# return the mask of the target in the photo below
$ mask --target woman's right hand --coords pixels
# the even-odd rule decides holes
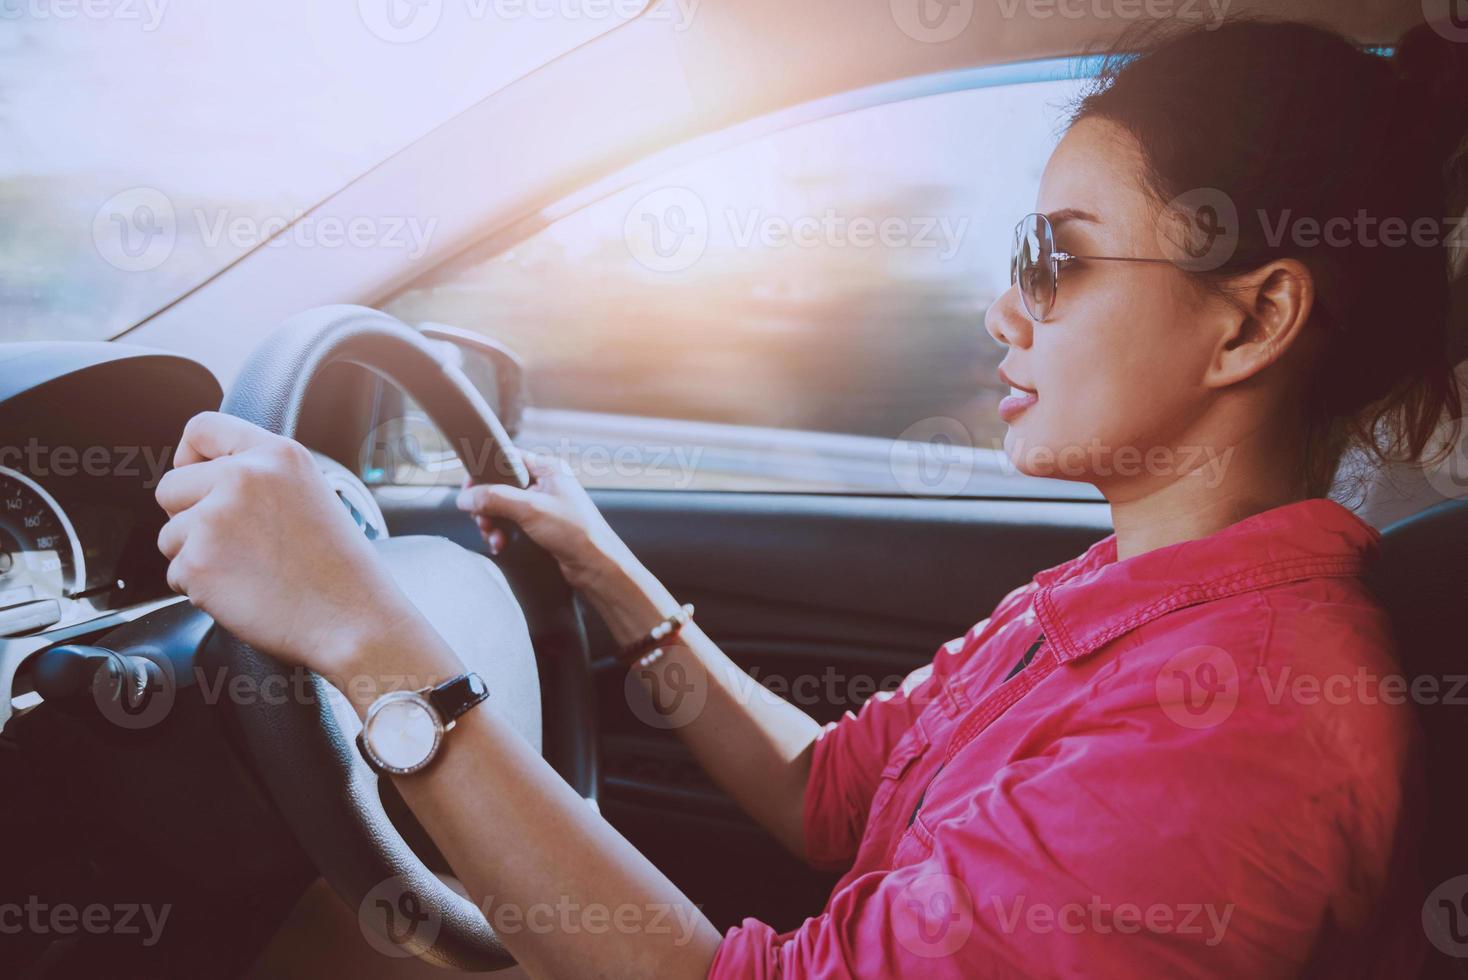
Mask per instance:
[[[497,519],[513,522],[556,559],[567,582],[576,589],[587,589],[601,572],[630,555],[564,460],[543,454],[525,453],[522,457],[534,480],[528,490],[502,484],[464,486],[456,505],[473,516],[492,554],[505,547],[504,532],[494,524]]]

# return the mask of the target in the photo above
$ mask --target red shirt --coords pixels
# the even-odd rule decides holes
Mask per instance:
[[[1260,513],[1209,536],[1117,561],[1114,535],[1006,596],[989,618],[940,648],[933,663],[823,730],[815,746],[803,817],[808,858],[819,867],[848,868],[820,915],[784,935],[751,918],[727,932],[710,973],[719,978],[1110,976],[1413,976],[1424,949],[1409,802],[1416,799],[1418,734],[1394,655],[1388,620],[1358,577],[1378,547],[1379,533],[1333,501],[1312,499]]]

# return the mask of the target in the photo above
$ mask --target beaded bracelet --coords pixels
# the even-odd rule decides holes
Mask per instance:
[[[665,618],[646,635],[622,648],[617,655],[617,659],[624,663],[628,663],[663,647],[667,641],[676,636],[685,624],[691,620],[695,607],[691,604],[684,604],[674,613]]]

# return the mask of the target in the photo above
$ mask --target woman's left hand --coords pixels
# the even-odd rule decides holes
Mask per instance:
[[[364,650],[381,646],[384,636],[431,635],[431,629],[382,565],[376,553],[328,487],[312,456],[301,444],[229,415],[206,411],[190,420],[184,431],[171,470],[159,482],[154,496],[170,517],[158,537],[158,547],[169,560],[167,583],[241,640],[288,663],[304,665],[330,678],[363,670]]]

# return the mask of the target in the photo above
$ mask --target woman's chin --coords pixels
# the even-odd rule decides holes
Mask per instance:
[[[1043,477],[1053,475],[1047,472],[1037,471],[1035,447],[1018,429],[1015,425],[1010,425],[1005,433],[1003,441],[1003,450],[1012,469],[1018,473],[1030,477]],[[1039,456],[1044,457],[1043,451]]]
[[[1087,467],[1082,464],[1083,456],[1074,446],[1064,451],[1057,447],[1069,445],[1066,440],[1050,439],[1044,433],[1035,431],[1033,425],[1027,427],[1022,417],[1009,425],[1003,440],[1003,449],[1013,470],[1027,477],[1072,480],[1089,482],[1090,474]]]

